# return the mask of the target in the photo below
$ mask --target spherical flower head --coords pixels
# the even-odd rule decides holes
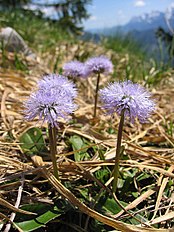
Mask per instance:
[[[58,121],[62,118],[66,120],[68,119],[70,114],[77,108],[75,104],[74,103],[74,98],[76,91],[74,88],[74,85],[63,77],[64,76],[59,76],[58,81],[56,80],[55,82],[51,82],[55,77],[55,75],[50,75],[52,76],[47,75],[49,76],[45,76],[43,80],[39,81],[38,86],[39,87],[37,91],[31,94],[29,98],[24,104],[25,110],[24,109],[25,117],[28,120],[32,120],[36,117],[38,116],[39,120],[45,121],[53,127],[55,126],[58,127]]]
[[[97,57],[93,57],[89,59],[85,62],[85,64],[88,70],[92,73],[98,74],[102,73],[107,74],[112,72],[113,68],[112,62],[106,57],[104,56],[99,56]]]
[[[63,74],[66,76],[73,78],[87,78],[89,73],[87,68],[86,67],[82,62],[76,61],[71,61],[69,62],[64,64],[63,69]]]
[[[65,89],[63,90],[67,92],[67,98],[69,95],[70,99],[72,96],[73,98],[77,96],[77,90],[74,83],[72,81],[68,80],[68,78],[62,75],[54,74],[50,74],[48,75],[44,75],[42,79],[38,81],[38,88],[41,89],[49,89],[47,88],[56,89]]]
[[[106,87],[99,92],[101,100],[103,103],[103,108],[107,110],[108,114],[112,114],[116,111],[120,116],[123,109],[124,111],[124,116],[130,118],[131,123],[134,123],[135,119],[136,118],[137,118],[142,122],[146,122],[147,119],[155,109],[155,105],[154,101],[150,99],[151,95],[145,88],[138,84],[135,84],[130,81],[127,81],[123,82],[117,82],[111,83]]]

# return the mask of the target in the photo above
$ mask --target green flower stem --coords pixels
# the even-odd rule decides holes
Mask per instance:
[[[52,127],[50,124],[48,128],[49,136],[50,150],[51,158],[53,166],[53,168],[54,176],[59,180],[58,170],[57,166],[56,157],[57,152],[56,139],[56,127]]]
[[[118,131],[117,141],[116,154],[115,159],[115,163],[113,175],[114,179],[113,182],[113,186],[112,190],[114,194],[115,193],[117,188],[118,177],[119,173],[119,162],[120,158],[121,146],[122,136],[124,121],[124,114],[125,110],[122,110],[121,115]]]
[[[95,119],[96,115],[97,108],[98,94],[99,87],[100,77],[100,73],[98,73],[97,80],[96,88],[95,93],[95,97],[94,110],[94,114],[93,116]]]

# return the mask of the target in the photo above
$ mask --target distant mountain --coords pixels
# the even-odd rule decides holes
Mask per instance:
[[[153,11],[153,12],[149,14],[145,14],[141,16],[137,17],[133,17],[130,21],[129,23],[128,23],[124,26],[122,28],[124,32],[128,32],[133,30],[142,31],[146,30],[157,29],[159,27],[163,27],[165,30],[167,26],[166,23],[165,18],[165,14],[161,12],[155,11]]]
[[[157,11],[152,11],[154,12],[144,14],[140,16],[133,17],[128,23],[122,26],[117,26],[109,28],[97,29],[90,30],[90,33],[94,33],[100,35],[107,36],[122,35],[129,36],[139,43],[142,47],[144,51],[145,51],[151,56],[155,54],[157,54],[155,56],[159,58],[159,53],[158,40],[155,34],[155,33],[159,27],[163,28],[166,32],[167,30],[168,33],[169,29],[166,22],[166,17],[170,22],[174,21],[174,8],[171,8],[170,11],[169,11],[165,13]],[[163,44],[164,53],[167,54],[165,45]]]
[[[126,33],[134,30],[142,32],[141,31],[156,29],[159,27],[161,27],[166,30],[168,30],[168,29],[165,18],[167,17],[171,19],[172,18],[173,20],[174,16],[174,8],[170,13],[170,15],[162,12],[156,11],[152,11],[151,13],[147,13],[140,16],[133,17],[128,23],[122,26],[116,26],[109,28],[98,29],[94,29],[86,30],[92,33],[96,33],[106,35],[113,35],[118,32]]]

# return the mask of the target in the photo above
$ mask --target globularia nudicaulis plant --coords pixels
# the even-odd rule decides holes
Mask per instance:
[[[94,112],[93,116],[95,119],[96,115],[97,107],[98,96],[99,84],[100,80],[100,76],[102,73],[107,75],[108,74],[112,72],[113,68],[112,62],[106,57],[104,56],[100,56],[96,57],[93,57],[89,59],[85,62],[85,67],[86,65],[87,70],[89,70],[89,74],[93,74],[91,73],[97,74],[97,80],[95,93],[94,108]]]
[[[58,128],[58,121],[62,118],[66,120],[68,119],[70,114],[77,108],[74,102],[74,98],[76,97],[77,93],[76,89],[74,84],[65,77],[61,75],[52,74],[44,76],[41,80],[38,81],[38,90],[30,95],[29,99],[24,103],[25,111],[25,118],[28,120],[32,120],[37,117],[44,122],[48,123],[49,138],[50,146],[50,152],[53,165],[54,176],[58,179],[58,171],[56,159],[57,150],[56,143],[56,128]]]
[[[108,113],[109,114],[117,113],[121,116],[119,124],[117,139],[116,151],[114,171],[113,174],[114,178],[113,183],[113,192],[115,192],[117,188],[117,184],[119,171],[119,164],[121,148],[122,134],[123,130],[124,120],[127,116],[133,124],[135,120],[135,118],[138,118],[141,123],[146,122],[147,119],[155,109],[155,105],[154,101],[150,99],[151,95],[146,89],[138,84],[135,84],[130,81],[126,81],[124,82],[117,82],[111,83],[106,87],[100,90],[100,96],[101,100],[103,103],[103,107]]]
[[[83,62],[77,61],[72,61],[65,63],[63,67],[63,75],[65,75],[66,76],[74,79],[79,78],[84,78],[84,79],[88,77],[89,73],[88,69],[86,67]]]

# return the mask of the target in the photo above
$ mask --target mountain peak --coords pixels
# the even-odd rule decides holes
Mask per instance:
[[[140,16],[136,16],[131,19],[129,23],[143,23],[141,22],[152,23],[153,21],[157,21],[159,18],[163,18],[164,17],[164,13],[163,13],[159,11],[153,11],[150,13],[144,13],[144,14]]]
[[[167,9],[165,13],[165,16],[167,20],[172,21],[174,18],[174,3],[172,4],[171,4],[170,8]]]
[[[128,32],[134,30],[140,31],[152,29],[157,29],[159,27],[163,27],[165,30],[167,26],[166,27],[165,17],[165,13],[158,11],[151,11],[153,12],[142,14],[144,15],[134,17],[125,25],[122,27],[123,31]],[[172,15],[174,16],[174,10]]]
[[[127,24],[120,26],[116,26],[111,28],[96,30],[94,31],[100,34],[109,35],[113,35],[117,33],[118,31],[120,32],[127,33],[133,31],[141,32],[144,31],[148,30],[152,30],[154,31],[160,27],[164,28],[163,29],[168,31],[168,27],[166,22],[166,18],[170,20],[170,23],[174,17],[174,5],[173,3],[173,8],[170,8],[170,11],[164,13],[164,12],[157,11],[153,11],[149,13],[145,13],[139,16],[136,16],[131,19]],[[166,17],[166,13],[168,13],[168,18]],[[170,19],[169,17],[170,15]]]

